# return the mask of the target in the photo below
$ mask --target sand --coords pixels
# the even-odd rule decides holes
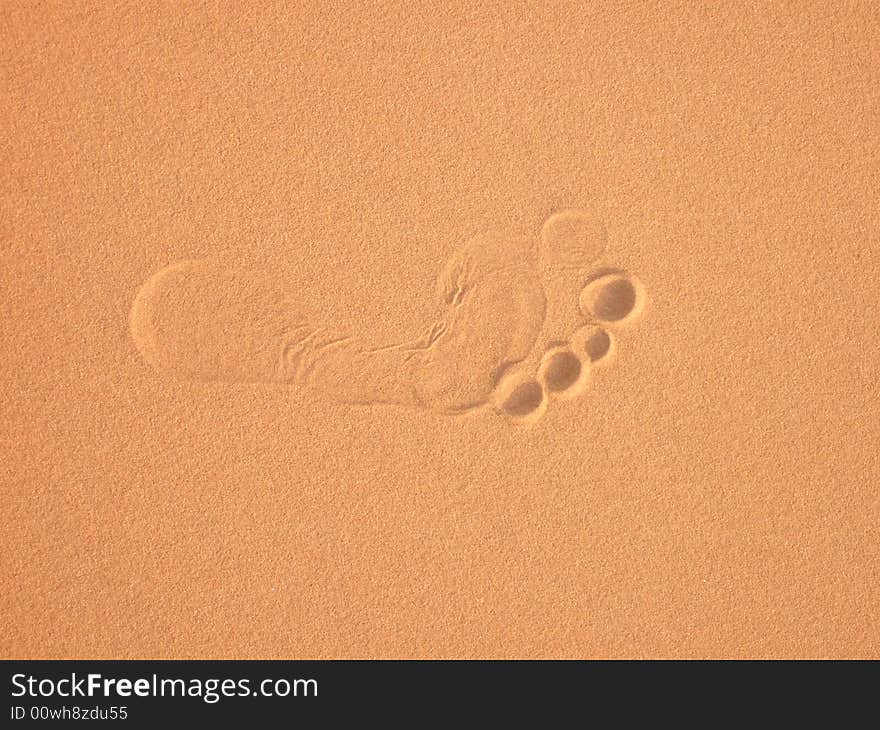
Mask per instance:
[[[331,658],[880,657],[880,410],[877,381],[880,370],[880,14],[871,3],[665,4],[375,3],[229,4],[2,3],[2,212],[0,216],[2,575],[0,655],[5,658]]]

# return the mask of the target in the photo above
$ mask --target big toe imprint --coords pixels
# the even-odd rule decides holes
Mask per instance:
[[[603,269],[596,272],[588,279],[579,296],[579,308],[583,316],[594,321],[618,325],[624,325],[637,319],[644,309],[646,298],[644,287],[636,277],[620,269]]]
[[[184,378],[208,381],[286,383],[344,403],[414,405],[456,413],[487,403],[503,369],[528,355],[544,320],[544,295],[538,275],[523,253],[528,244],[499,236],[485,236],[471,240],[453,258],[439,282],[449,307],[443,319],[430,327],[430,337],[382,345],[308,322],[296,313],[287,285],[266,273],[232,269],[207,260],[183,261],[153,274],[137,294],[130,315],[131,334],[139,351],[158,371]]]

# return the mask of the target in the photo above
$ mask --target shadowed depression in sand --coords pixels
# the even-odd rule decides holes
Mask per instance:
[[[347,404],[416,406],[454,414],[472,411],[493,401],[498,411],[518,420],[534,421],[544,410],[548,396],[570,398],[582,393],[588,381],[591,361],[603,358],[611,345],[610,334],[598,329],[608,345],[579,343],[580,350],[558,345],[578,304],[582,320],[615,324],[637,317],[646,300],[641,284],[620,270],[601,270],[589,277],[589,267],[605,252],[606,236],[603,225],[587,212],[573,209],[554,214],[544,224],[538,242],[490,233],[471,239],[454,254],[437,279],[437,291],[447,306],[444,318],[428,326],[422,338],[398,343],[377,343],[299,318],[288,285],[265,272],[233,269],[207,259],[174,263],[153,275],[138,292],[130,312],[131,334],[140,352],[159,372],[201,381],[280,383]],[[512,387],[501,376],[535,371],[528,358],[538,356],[537,380],[530,377]]]

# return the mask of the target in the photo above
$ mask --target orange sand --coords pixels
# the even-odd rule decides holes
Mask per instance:
[[[880,370],[880,14],[872,3],[732,3],[706,10],[691,1],[654,11],[644,4],[413,3],[354,10],[355,3],[260,4],[2,3],[2,32],[2,292],[2,639],[3,658],[690,657],[880,657],[880,409],[877,383]],[[583,283],[598,265],[631,275],[644,290],[636,321],[601,342],[578,308],[609,307]],[[534,251],[549,218],[566,208],[590,211],[583,228],[601,250],[552,277]],[[326,329],[307,383],[283,370],[276,345],[292,331],[287,306]],[[216,268],[166,292],[145,287],[165,268],[204,258]],[[609,357],[581,373],[570,352],[599,347]],[[489,254],[456,251],[473,240],[503,242]],[[491,259],[494,267],[478,286],[458,286]],[[506,415],[495,411],[519,387],[520,399]],[[385,354],[361,344],[403,343]]]

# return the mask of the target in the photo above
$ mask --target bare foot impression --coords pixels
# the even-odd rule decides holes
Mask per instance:
[[[200,381],[276,383],[298,388],[313,395],[349,404],[414,406],[451,414],[491,408],[517,422],[534,423],[546,410],[551,400],[576,398],[589,384],[591,367],[609,365],[616,352],[616,332],[638,320],[646,300],[644,286],[632,275],[616,268],[594,268],[606,249],[606,230],[595,217],[578,210],[564,210],[547,219],[536,241],[492,234],[475,237],[454,254],[437,279],[437,292],[447,307],[441,319],[427,327],[422,337],[398,343],[370,343],[367,337],[305,320],[298,315],[286,284],[263,272],[234,270],[207,259],[177,262],[155,273],[138,291],[130,312],[130,333],[140,353],[158,372]]]

